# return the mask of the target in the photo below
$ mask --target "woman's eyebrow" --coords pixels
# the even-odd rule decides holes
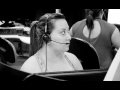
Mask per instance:
[[[59,31],[63,30],[67,30],[65,28],[61,28],[60,30],[59,28]]]

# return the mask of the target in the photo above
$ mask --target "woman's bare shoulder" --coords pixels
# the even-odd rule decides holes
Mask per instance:
[[[64,54],[71,58],[77,58],[75,55],[69,52],[64,52]]]
[[[82,70],[83,70],[80,60],[73,54],[68,52],[63,53],[65,54],[74,65],[77,69]]]
[[[36,62],[37,64],[35,56],[32,56],[30,57],[25,61],[21,67],[21,69],[20,70],[28,72],[33,73],[33,72],[36,67]]]
[[[35,56],[32,56],[30,57],[25,61],[23,65],[25,64],[29,64],[29,65],[35,62],[36,59]]]
[[[71,62],[75,63],[79,61],[79,59],[73,54],[69,52],[65,52],[64,54],[69,58]]]

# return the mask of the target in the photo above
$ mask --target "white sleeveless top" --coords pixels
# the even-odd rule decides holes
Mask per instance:
[[[44,61],[43,63],[42,57],[41,59],[38,53],[36,53],[35,56],[36,59],[40,68],[41,72],[49,72],[47,71],[49,70],[46,71],[46,67]],[[67,56],[64,54],[64,56],[65,58],[73,69],[74,70],[76,70],[74,66]]]

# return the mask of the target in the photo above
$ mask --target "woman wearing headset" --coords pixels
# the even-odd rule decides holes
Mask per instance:
[[[112,45],[114,45],[117,50],[120,46],[120,33],[118,29],[115,25],[109,23],[102,19],[102,18],[104,14],[104,13],[103,9],[85,9],[86,13],[86,18],[82,20],[75,23],[72,27],[70,31],[71,36],[74,37],[80,38],[85,40],[87,41],[94,46],[99,56],[100,60],[99,63],[100,61],[100,66],[102,69],[106,68],[108,69],[111,64],[113,58],[113,54],[111,53],[112,51]]]
[[[69,50],[69,46],[71,38],[71,37],[69,34],[69,27],[67,22],[65,19],[64,15],[59,13],[53,13],[51,14],[50,13],[43,15],[39,20],[39,21],[34,23],[31,27],[30,36],[31,40],[30,45],[30,56],[28,60],[27,59],[23,65],[22,64],[21,70],[24,71],[31,73],[49,72],[64,71],[81,70],[83,70],[82,66],[80,62],[76,56],[70,53],[66,52],[67,51]]]

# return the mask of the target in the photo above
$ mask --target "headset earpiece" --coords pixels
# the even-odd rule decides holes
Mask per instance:
[[[43,33],[43,40],[47,43],[49,43],[51,41],[50,36],[50,34],[49,36],[46,32],[44,35]]]

